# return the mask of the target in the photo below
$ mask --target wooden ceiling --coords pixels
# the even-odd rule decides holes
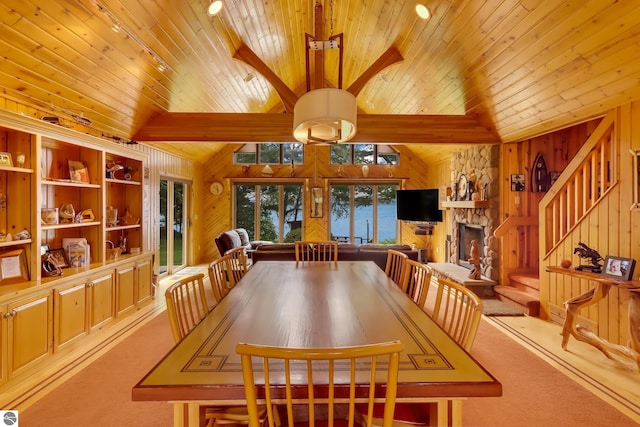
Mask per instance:
[[[306,91],[304,33],[344,34],[344,88],[362,83],[356,92],[361,121],[358,139],[377,134],[382,143],[381,124],[399,123],[390,136],[412,146],[425,158],[435,158],[461,143],[476,143],[493,139],[504,142],[517,141],[586,120],[620,104],[640,99],[640,10],[634,1],[454,0],[428,0],[433,17],[425,22],[415,15],[412,2],[326,0],[323,6],[324,24],[314,25],[315,0],[226,0],[223,11],[216,17],[206,15],[207,0],[4,0],[0,6],[0,84],[5,98],[32,105],[51,115],[71,114],[89,119],[94,127],[108,135],[150,141],[171,152],[202,161],[218,150],[222,141],[240,141],[277,120],[272,116],[287,111],[287,106]],[[327,52],[323,69],[325,86],[338,86],[336,53]],[[390,49],[396,49],[403,59],[380,70],[371,66]],[[243,116],[230,121],[226,119],[250,112],[243,127]],[[245,47],[255,54],[253,63],[247,59]],[[121,32],[111,31],[114,23],[121,25]],[[159,72],[158,63],[165,62],[168,68]],[[282,97],[287,88],[294,98]]]

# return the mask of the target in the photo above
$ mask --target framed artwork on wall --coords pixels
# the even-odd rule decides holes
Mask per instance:
[[[514,192],[523,192],[525,189],[525,175],[523,174],[511,174],[511,191]]]

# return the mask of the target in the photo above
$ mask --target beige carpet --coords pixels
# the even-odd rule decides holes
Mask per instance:
[[[499,398],[472,398],[463,403],[463,421],[465,426],[490,427],[541,426],[609,426],[626,427],[638,424],[587,390],[483,320],[472,353],[503,385],[504,395]],[[130,398],[132,388],[173,345],[166,314],[162,313],[81,372],[20,414],[20,426],[38,426],[58,427],[79,426],[114,427],[118,426],[163,427],[172,425],[172,407],[164,402],[132,402]]]

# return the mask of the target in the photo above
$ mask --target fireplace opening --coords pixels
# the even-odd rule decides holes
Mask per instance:
[[[474,267],[467,261],[470,257],[471,241],[476,240],[481,248],[481,252],[484,245],[484,227],[480,225],[469,224],[463,223],[459,223],[458,227],[458,264],[470,270]],[[482,257],[482,251],[480,256]]]

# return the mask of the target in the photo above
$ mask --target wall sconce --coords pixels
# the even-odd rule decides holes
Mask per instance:
[[[274,172],[272,168],[268,165],[266,165],[262,170],[262,175],[268,177],[269,177],[273,176]]]

